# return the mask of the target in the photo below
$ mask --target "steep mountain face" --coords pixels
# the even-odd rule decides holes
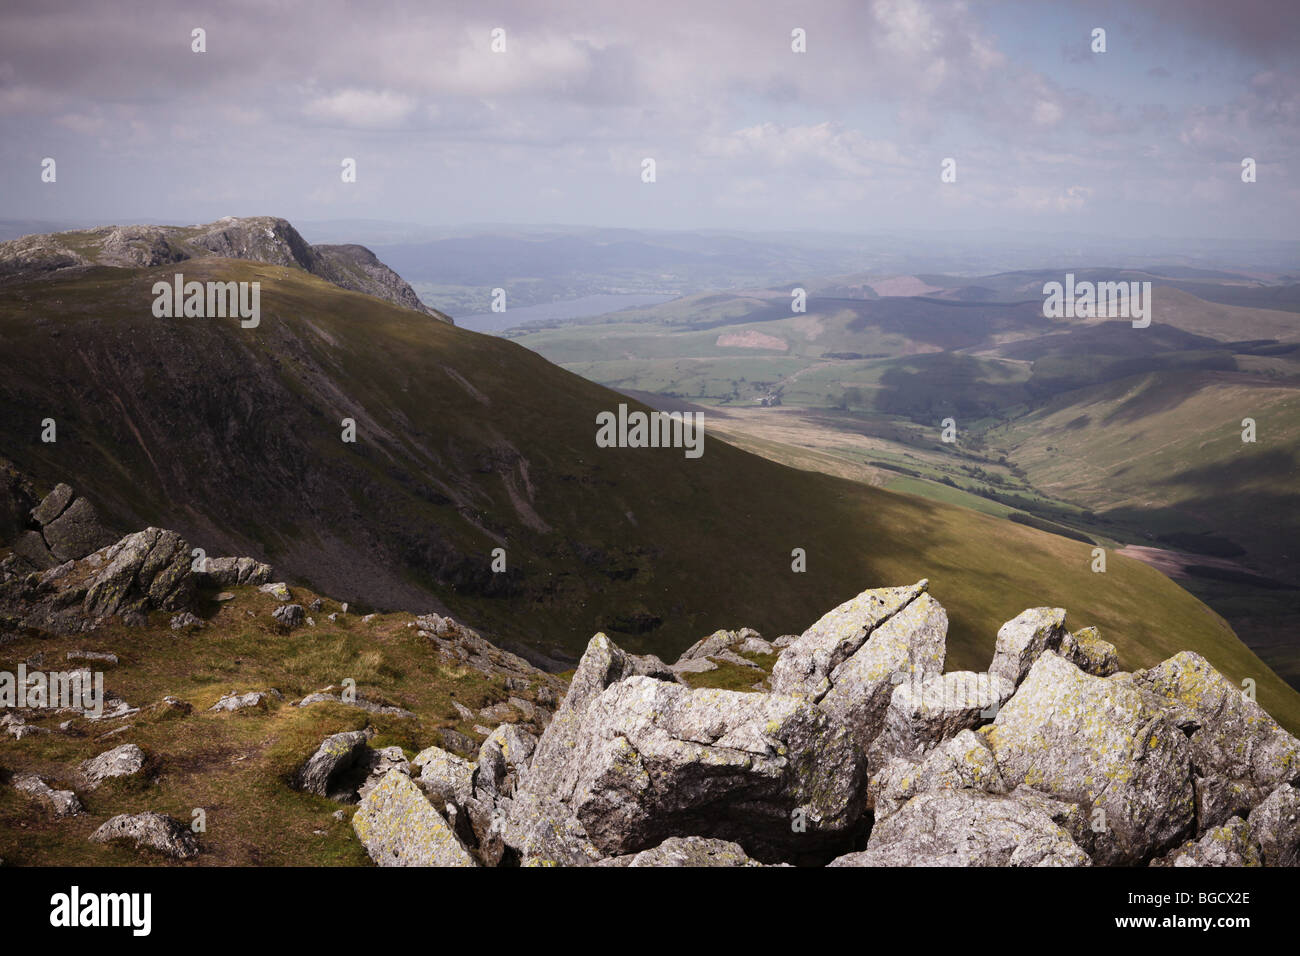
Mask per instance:
[[[300,268],[212,256],[187,260],[186,280],[261,282],[261,323],[244,329],[236,319],[154,317],[152,283],[170,277],[175,265],[86,267],[7,282],[0,290],[0,448],[44,493],[65,480],[92,501],[103,524],[119,532],[151,525],[174,528],[209,554],[248,554],[341,599],[377,607],[451,610],[495,640],[553,665],[574,661],[594,631],[605,630],[630,649],[670,655],[708,632],[747,621],[775,634],[792,632],[869,581],[939,578],[951,620],[948,657],[958,667],[974,667],[987,658],[997,626],[1025,606],[1066,605],[1104,628],[1127,667],[1147,666],[1186,648],[1203,654],[1233,680],[1252,677],[1285,715],[1298,701],[1235,637],[1224,622],[1154,569],[1112,554],[1105,574],[1093,574],[1088,545],[955,508],[783,467],[706,437],[703,457],[688,459],[681,448],[600,448],[595,441],[597,414],[637,403],[569,373],[507,341],[471,333],[322,280]],[[43,442],[44,420],[53,419],[58,439]]]
[[[207,256],[246,260],[301,269],[345,289],[368,294],[450,323],[451,318],[424,305],[408,284],[365,247],[357,245],[309,245],[288,221],[271,217],[225,218],[207,225],[183,227],[141,225],[103,228],[55,234],[27,236],[0,243],[0,282],[95,265],[129,268],[172,264]]]

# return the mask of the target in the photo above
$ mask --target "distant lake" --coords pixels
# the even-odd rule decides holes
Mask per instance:
[[[600,315],[625,309],[654,305],[673,299],[677,296],[657,294],[597,294],[566,301],[507,309],[504,313],[486,313],[453,317],[457,326],[479,332],[497,332],[533,321],[573,319]]]

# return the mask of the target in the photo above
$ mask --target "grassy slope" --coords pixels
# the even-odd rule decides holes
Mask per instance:
[[[194,705],[191,717],[149,712],[132,719],[132,729],[102,741],[96,738],[119,720],[98,724],[77,717],[67,735],[54,729],[69,716],[56,713],[31,722],[56,732],[20,740],[0,735],[0,770],[40,773],[52,784],[76,790],[89,812],[63,821],[45,812],[32,813],[32,800],[10,787],[0,785],[0,857],[15,865],[91,865],[161,863],[163,859],[123,847],[92,844],[85,838],[110,815],[155,810],[189,823],[194,807],[206,810],[207,833],[200,835],[202,857],[188,865],[361,865],[369,861],[347,822],[332,818],[340,804],[290,788],[290,777],[329,734],[374,726],[373,747],[401,745],[409,758],[429,744],[441,744],[438,728],[452,728],[481,743],[482,736],[454,710],[453,699],[475,710],[516,696],[535,700],[535,690],[506,690],[503,679],[445,661],[408,625],[410,614],[385,615],[366,623],[351,615],[329,623],[324,615],[339,608],[332,600],[315,617],[318,625],[283,634],[269,626],[274,599],[251,588],[236,588],[236,600],[207,608],[208,626],[180,637],[167,626],[168,614],[156,614],[148,628],[107,627],[88,635],[53,638],[27,636],[2,647],[0,665],[11,672],[31,654],[44,654],[43,670],[60,669],[68,649],[115,651],[121,661],[104,669],[105,689],[136,706],[151,705],[170,693]],[[73,774],[80,762],[124,743],[137,743],[148,755],[147,779],[113,780],[94,790],[86,789]],[[345,678],[355,679],[359,697],[412,709],[417,719],[374,714],[331,702],[295,709],[289,702]],[[222,695],[278,688],[286,697],[263,712],[207,713]],[[311,601],[312,593],[295,588],[294,600]]]
[[[1258,564],[1276,571],[1295,566],[1294,546],[1300,526],[1300,389],[1234,373],[1206,372],[1160,373],[1138,376],[1072,392],[990,434],[989,444],[1005,448],[1037,488],[1081,503],[1097,511],[1140,512],[1153,533],[1192,528],[1216,531],[1246,548]],[[1256,420],[1257,442],[1242,443],[1242,419],[1249,417]]]
[[[67,478],[113,510],[183,529],[199,543],[243,535],[288,572],[342,598],[363,574],[403,567],[405,580],[500,641],[574,653],[597,628],[642,608],[665,622],[645,635],[615,634],[621,644],[670,657],[716,627],[752,626],[771,636],[798,631],[861,588],[931,578],[933,593],[951,612],[950,667],[986,666],[998,625],[1029,605],[1060,604],[1076,625],[1095,624],[1119,646],[1125,667],[1146,666],[1187,647],[1202,652],[1234,679],[1256,678],[1262,703],[1291,727],[1300,726],[1300,697],[1273,676],[1218,617],[1152,568],[1113,556],[1107,574],[1091,574],[1087,546],[965,510],[786,468],[715,441],[697,462],[671,450],[596,450],[594,413],[625,400],[508,342],[449,327],[290,270],[212,260],[187,264],[187,277],[263,278],[262,328],[240,331],[233,321],[154,319],[148,310],[150,284],[163,270],[130,273],[105,269],[74,281],[8,286],[0,303],[4,400],[21,411],[0,423],[4,452],[45,479]],[[503,537],[522,588],[511,597],[491,597],[437,585],[406,548],[432,537],[487,566],[490,549]],[[339,442],[338,418],[355,414],[363,440],[354,446]],[[61,422],[57,446],[34,441],[46,414]],[[529,465],[495,468],[490,457],[510,444]],[[790,572],[791,548],[807,549],[808,572]],[[530,508],[553,530],[530,530],[522,514]],[[463,506],[438,501],[434,488],[462,495]]]

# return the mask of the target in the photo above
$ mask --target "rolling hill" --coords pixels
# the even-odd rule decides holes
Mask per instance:
[[[1097,624],[1129,668],[1148,666],[1181,649],[1197,649],[1235,680],[1257,679],[1261,702],[1291,727],[1300,724],[1300,698],[1241,643],[1223,620],[1160,573],[1142,563],[1113,554],[1106,574],[1091,573],[1089,546],[975,512],[785,467],[709,438],[703,458],[687,459],[679,449],[601,449],[594,443],[595,415],[630,400],[557,367],[514,343],[430,321],[426,314],[339,287],[298,267],[209,256],[184,262],[187,280],[262,282],[262,323],[246,330],[235,319],[155,319],[149,290],[177,266],[94,266],[12,279],[0,290],[0,451],[43,482],[69,481],[94,500],[107,522],[124,529],[152,524],[176,528],[209,553],[250,553],[324,592],[377,608],[448,609],[503,643],[561,667],[601,628],[632,649],[670,656],[718,627],[744,622],[772,635],[802,630],[824,610],[870,586],[926,578],[950,614],[950,667],[983,668],[991,656],[996,627],[1028,605],[1069,606],[1075,624]],[[791,571],[794,548],[807,550],[807,572]],[[508,571],[491,571],[494,548],[505,548]],[[41,442],[42,421],[57,422],[57,442]],[[355,420],[357,442],[341,441],[344,417]]]

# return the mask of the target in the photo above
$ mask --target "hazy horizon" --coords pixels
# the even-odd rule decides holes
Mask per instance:
[[[225,215],[278,215],[297,223],[349,219],[411,221],[445,229],[483,223],[762,232],[890,233],[903,230],[1287,240],[1297,237],[1296,120],[1300,110],[1300,9],[1261,2],[1007,3],[898,1],[747,4],[741,16],[722,4],[673,3],[608,11],[573,2],[439,5],[387,3],[358,12],[335,3],[190,11],[140,0],[108,9],[13,3],[0,42],[0,178],[4,218],[87,222],[210,221]],[[1242,159],[1255,159],[1257,181],[1241,182]],[[342,182],[342,160],[356,160],[356,182]],[[58,163],[55,183],[40,178],[46,157]],[[945,159],[955,159],[956,182],[939,180]],[[641,181],[645,158],[655,159],[655,182]],[[1105,29],[1106,52],[1092,52],[1096,28]],[[204,52],[193,52],[195,28],[204,29]],[[504,52],[493,52],[493,30],[503,30]],[[802,30],[806,52],[792,50],[794,30]]]

